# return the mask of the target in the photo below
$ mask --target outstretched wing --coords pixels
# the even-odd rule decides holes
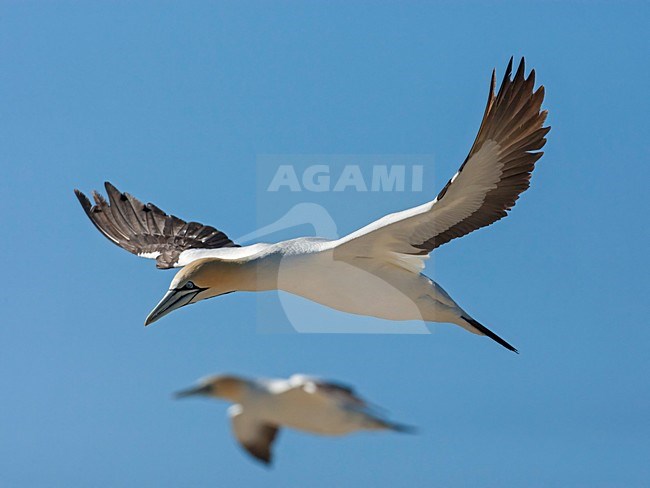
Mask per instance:
[[[276,426],[259,421],[253,417],[248,416],[241,405],[236,404],[229,408],[228,412],[232,422],[233,433],[244,449],[246,449],[252,456],[266,464],[270,464],[272,457],[272,445],[278,433],[278,429]]]
[[[112,242],[124,249],[141,257],[156,259],[157,268],[166,269],[176,266],[181,252],[192,249],[213,249],[227,247],[239,247],[222,232],[213,227],[194,222],[187,222],[172,215],[167,214],[151,203],[144,204],[133,196],[119,191],[107,181],[105,187],[109,202],[97,192],[93,192],[94,204],[81,192],[75,188],[75,193],[87,215],[100,232]]]
[[[495,96],[495,72],[493,71],[488,101],[478,134],[469,154],[459,170],[434,200],[420,206],[386,216],[339,240],[336,249],[337,256],[343,258],[351,256],[426,255],[437,247],[505,217],[521,193],[527,189],[535,163],[544,153],[538,150],[543,147],[550,127],[542,127],[548,113],[540,109],[544,98],[544,86],[534,90],[535,71],[525,78],[525,65],[523,57],[513,79],[511,58],[499,91]]]
[[[346,403],[359,406],[368,406],[367,402],[358,395],[353,387],[345,384],[316,377],[299,374],[289,377],[289,384],[291,388],[296,388],[311,394],[321,394],[328,398],[343,401]]]

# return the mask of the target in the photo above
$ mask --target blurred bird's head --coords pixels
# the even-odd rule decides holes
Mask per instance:
[[[244,379],[231,375],[215,375],[200,380],[197,386],[177,392],[174,397],[179,398],[200,395],[226,399],[235,402],[239,401],[243,393],[246,383]]]
[[[150,324],[173,311],[187,305],[206,299],[232,292],[237,290],[237,281],[242,278],[237,273],[238,268],[242,268],[240,264],[212,258],[205,258],[190,263],[177,273],[171,283],[168,291],[148,316],[145,321],[145,326]]]

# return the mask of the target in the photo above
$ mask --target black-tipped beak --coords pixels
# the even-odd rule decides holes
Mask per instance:
[[[200,289],[179,289],[181,290],[170,289],[164,296],[147,317],[145,321],[145,326],[149,325],[154,322],[173,311],[190,303],[195,296],[202,290]]]
[[[204,395],[209,395],[211,392],[211,385],[203,385],[191,388],[177,392],[173,395],[177,399],[184,398],[189,396]]]

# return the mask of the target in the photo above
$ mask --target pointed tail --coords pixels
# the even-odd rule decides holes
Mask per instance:
[[[376,419],[375,417],[374,421],[381,429],[385,429],[400,433],[415,434],[419,431],[416,427],[408,425],[389,421],[382,419]]]
[[[393,431],[401,433],[412,434],[417,434],[418,430],[416,427],[408,425],[395,423],[391,422],[387,422],[387,428]]]
[[[518,354],[519,353],[517,349],[506,341],[474,319],[464,316],[460,317],[474,328],[478,330],[481,334],[485,335],[501,345],[507,349],[514,352]]]

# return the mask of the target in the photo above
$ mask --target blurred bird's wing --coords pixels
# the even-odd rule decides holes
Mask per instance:
[[[239,247],[222,232],[213,227],[194,222],[188,222],[166,213],[151,203],[144,204],[130,194],[121,192],[107,181],[105,187],[110,202],[97,192],[93,192],[94,206],[85,194],[75,189],[75,193],[88,217],[102,234],[115,244],[128,251],[141,257],[156,259],[158,269],[167,269],[188,263],[179,263],[180,254],[187,251]],[[194,253],[195,258],[205,257],[200,253]]]
[[[293,389],[297,389],[311,395],[318,395],[329,401],[343,402],[348,404],[360,406],[368,406],[367,402],[359,396],[351,386],[337,382],[326,380],[316,377],[298,374],[289,377],[289,383]]]
[[[245,450],[249,452],[253,457],[266,464],[270,464],[272,457],[272,445],[278,433],[278,427],[273,425],[262,422],[253,417],[246,415],[241,405],[233,405],[228,409],[228,413],[231,419],[234,434],[237,439]]]

